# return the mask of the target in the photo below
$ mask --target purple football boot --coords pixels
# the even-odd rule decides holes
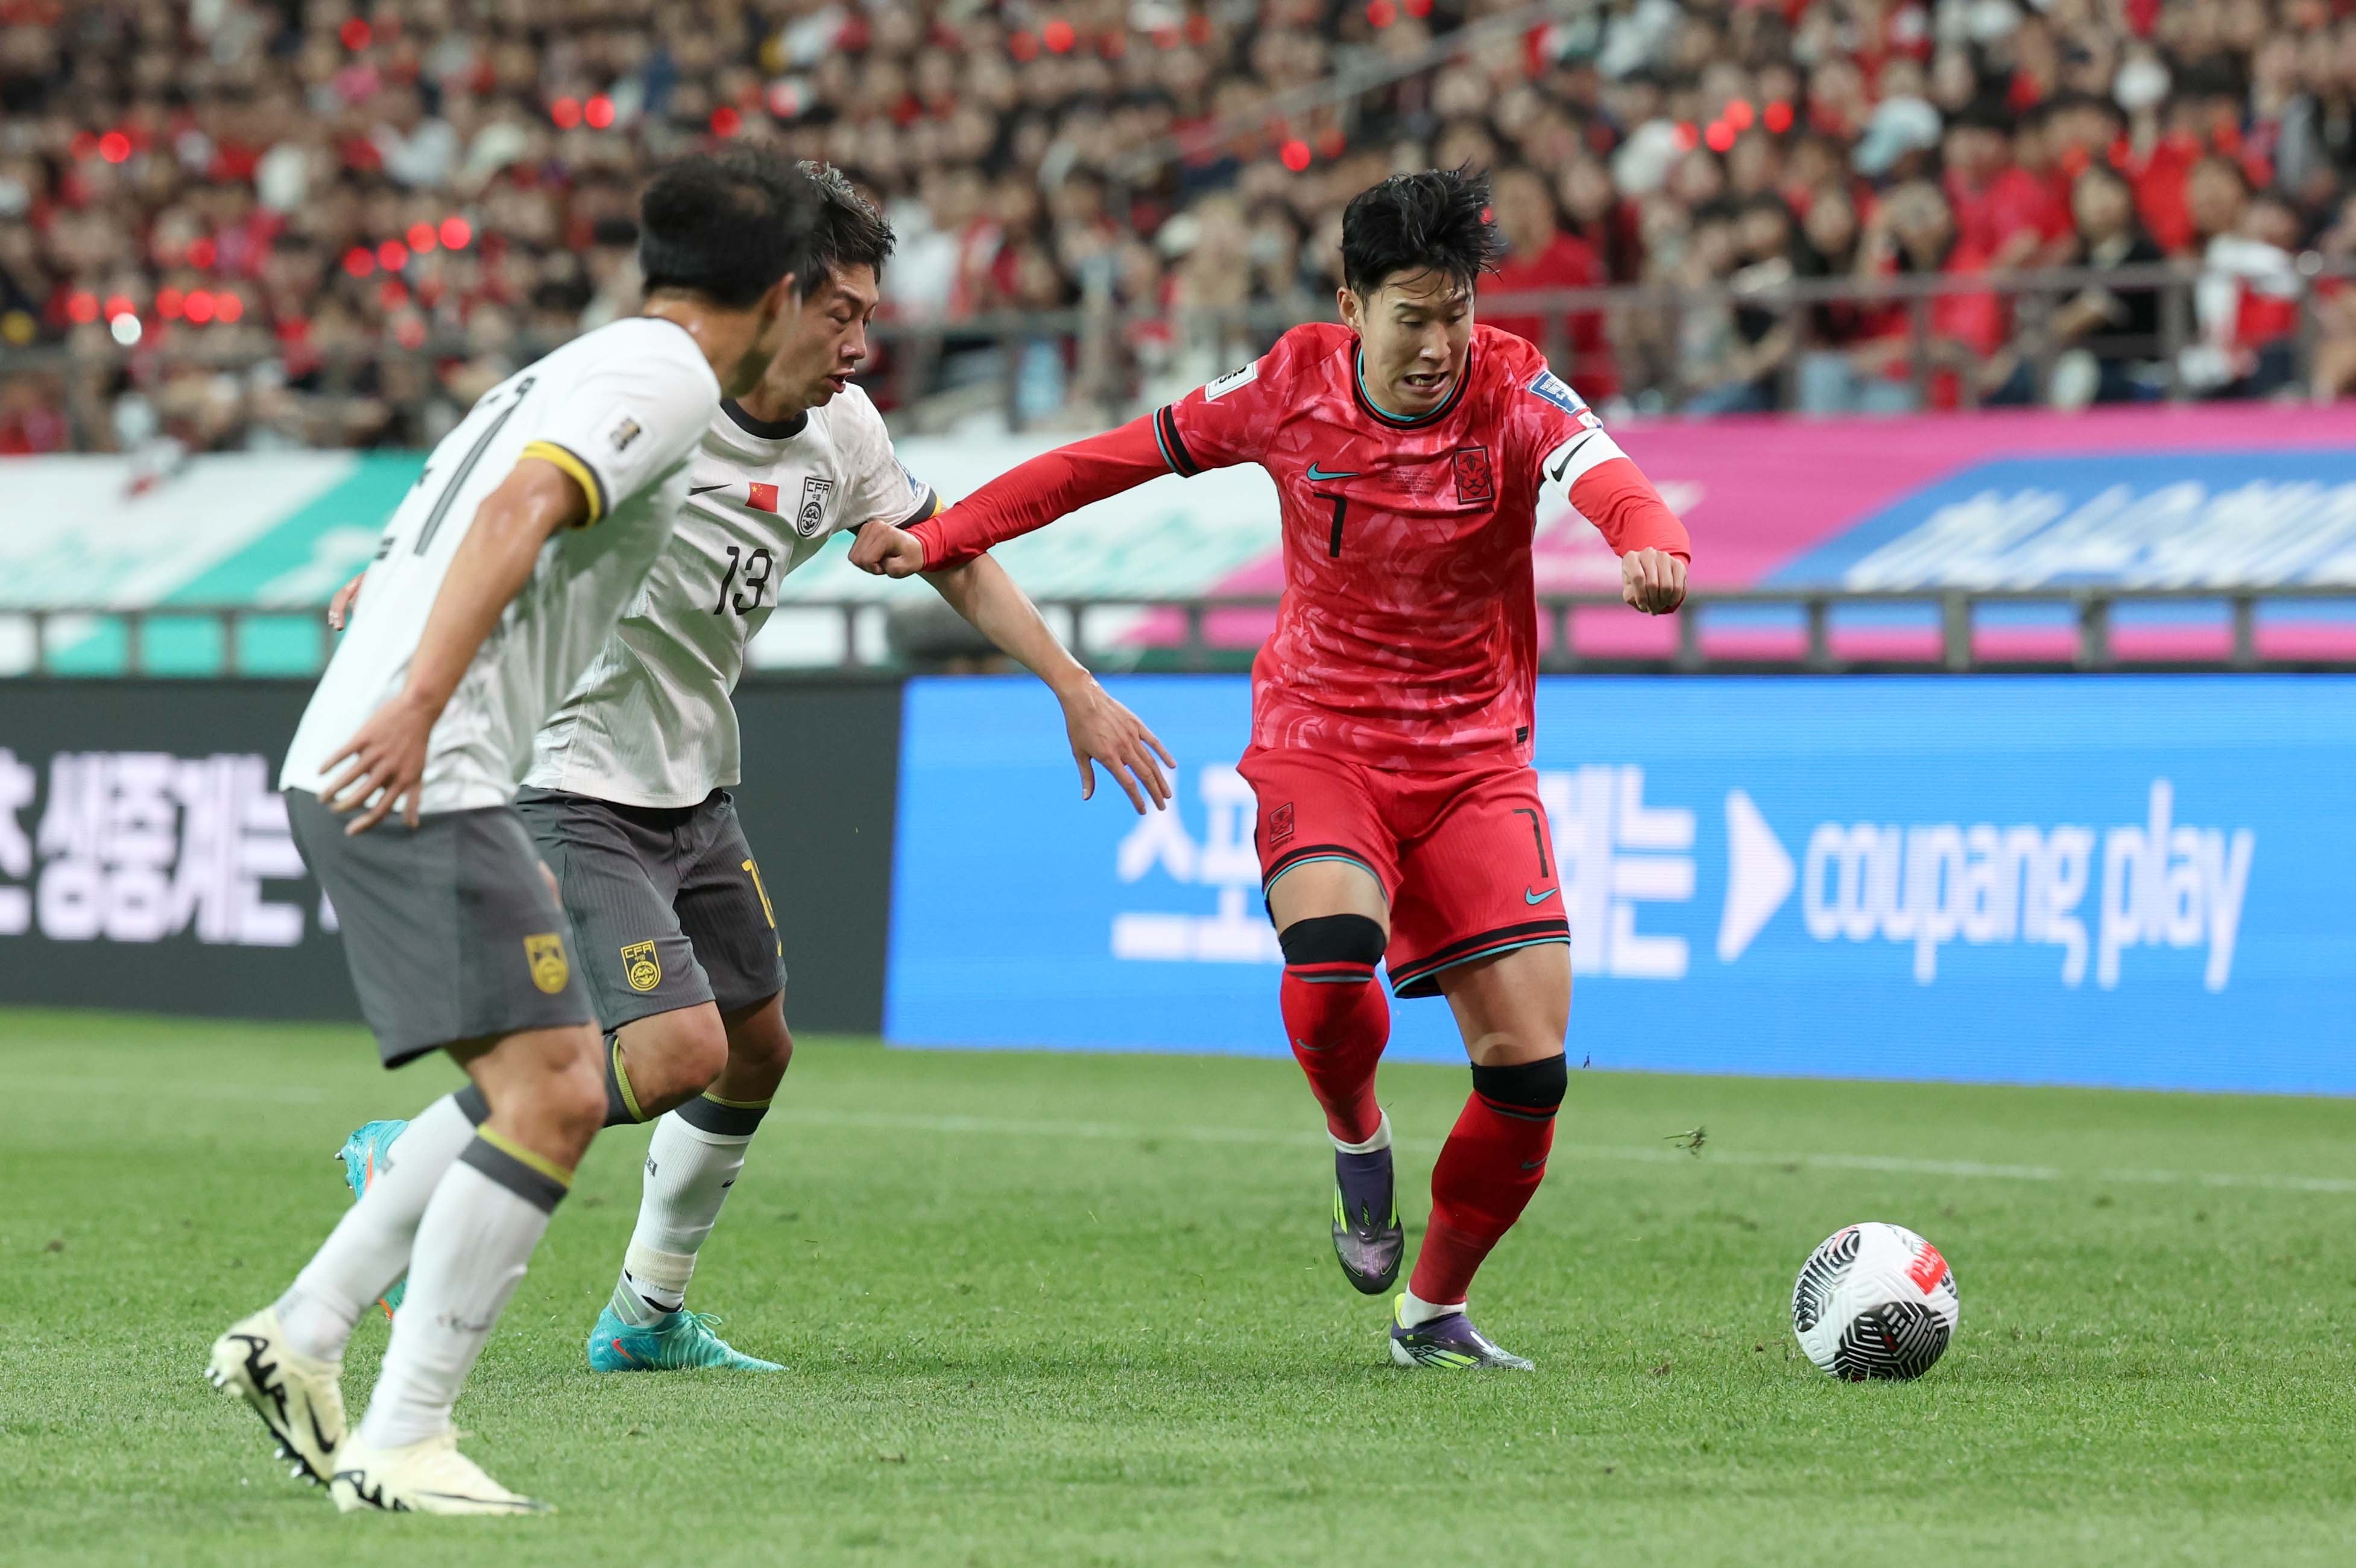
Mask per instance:
[[[1342,1269],[1352,1286],[1364,1294],[1380,1294],[1397,1282],[1404,1252],[1404,1233],[1396,1205],[1392,1151],[1387,1147],[1366,1154],[1335,1153],[1336,1184],[1333,1227],[1333,1246]]]
[[[1405,1300],[1404,1293],[1395,1302],[1394,1321],[1389,1332],[1392,1359],[1401,1367],[1461,1370],[1479,1369],[1535,1371],[1534,1362],[1505,1351],[1483,1336],[1462,1311],[1452,1312],[1409,1328],[1401,1320]]]

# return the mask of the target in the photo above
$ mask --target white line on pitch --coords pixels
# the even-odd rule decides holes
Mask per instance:
[[[1677,1149],[1558,1144],[1555,1157],[1593,1163],[1622,1164],[1706,1163],[2040,1182],[2071,1181],[2233,1187],[2356,1195],[2356,1178],[2116,1168],[2078,1171],[2055,1166],[1840,1154],[1780,1155],[1712,1148],[1697,1156]],[[926,1116],[782,1107],[770,1112],[770,1121],[810,1125],[942,1133],[1134,1142],[1165,1139],[1179,1142],[1309,1147],[1324,1146],[1325,1140],[1312,1133],[1237,1127],[1169,1125],[1157,1127],[1100,1122],[964,1116]],[[1398,1136],[1399,1145],[1436,1153],[1440,1140]]]

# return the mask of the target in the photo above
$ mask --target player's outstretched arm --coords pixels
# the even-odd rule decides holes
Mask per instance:
[[[932,572],[977,558],[996,544],[1033,531],[1080,508],[1173,471],[1155,436],[1153,416],[1145,416],[1114,430],[1062,446],[1017,466],[939,515],[903,531],[867,527],[853,544],[851,563],[873,575],[903,577],[919,571]]]
[[[926,580],[991,643],[1040,678],[1062,703],[1073,755],[1080,771],[1083,800],[1092,799],[1096,780],[1093,765],[1101,765],[1142,815],[1149,796],[1157,811],[1165,808],[1172,790],[1162,768],[1176,766],[1164,746],[1133,713],[1111,697],[1056,639],[1030,598],[995,560],[986,555],[928,574]],[[861,542],[882,526],[872,525],[862,532]]]
[[[1623,602],[1645,614],[1674,613],[1683,603],[1691,548],[1688,532],[1640,468],[1600,431],[1584,437],[1562,459],[1567,468],[1582,457],[1597,459],[1572,473],[1568,489],[1571,504],[1601,532],[1622,561]]]
[[[419,797],[431,731],[485,639],[528,581],[542,547],[552,535],[589,517],[588,499],[578,482],[550,461],[526,457],[483,503],[456,550],[415,650],[405,682],[323,767],[329,776],[320,796],[332,811],[357,813],[346,833],[364,832],[399,806],[408,826],[419,822]]]

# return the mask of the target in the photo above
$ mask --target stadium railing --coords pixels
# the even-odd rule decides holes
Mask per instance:
[[[2171,263],[2117,268],[1804,278],[1757,268],[1707,288],[1641,285],[1483,296],[1484,316],[1541,320],[1540,345],[1574,385],[1590,367],[1570,346],[1575,317],[1601,316],[1621,397],[1643,413],[1692,413],[1723,385],[1683,351],[1688,321],[1699,313],[1771,313],[1791,345],[1763,379],[1766,409],[1799,409],[1802,364],[1813,352],[1844,347],[1819,341],[1817,314],[1837,306],[1902,311],[1906,321],[1902,381],[1921,408],[1951,373],[1982,367],[1935,333],[1937,302],[1954,296],[1992,295],[2003,302],[2011,323],[2008,347],[2023,362],[2031,403],[2046,403],[2055,365],[2075,347],[2047,329],[2062,303],[2089,290],[2156,295],[2158,331],[2147,340],[2105,339],[2100,358],[2131,367],[2142,396],[2182,402],[2236,392],[2218,356],[2187,352],[2203,348],[2195,295],[2205,284],[2251,282],[2242,274]],[[867,385],[904,435],[945,430],[977,414],[1000,418],[1010,430],[1112,424],[1257,353],[1292,325],[1333,317],[1333,298],[1304,294],[1221,309],[1134,311],[1097,287],[1070,309],[990,313],[948,321],[879,321]],[[227,339],[184,330],[138,346],[0,348],[0,380],[43,372],[59,378],[76,449],[104,449],[111,426],[106,401],[119,375],[136,365],[140,384],[158,384],[178,371],[235,371],[270,363],[275,350],[233,349]],[[2296,328],[2276,343],[2277,384],[2302,390],[2310,383],[2317,349],[2332,328],[2320,307],[2333,285],[2356,279],[2356,259],[2308,253],[2259,282],[2296,302]],[[481,357],[481,345],[432,338],[412,349],[380,344],[326,354],[317,371],[318,396],[359,392],[366,369],[407,360],[424,370]],[[499,357],[519,366],[555,345],[525,336],[502,347]],[[1976,374],[1952,374],[1956,403],[1975,408],[1986,395]],[[419,387],[434,387],[431,372],[412,378]]]
[[[1537,599],[1543,670],[1676,673],[2051,671],[2356,671],[2356,585],[2184,588],[2087,585],[2029,588],[1751,588],[1696,593],[1679,615],[1656,621],[1633,617],[1613,594],[1547,595]],[[323,665],[336,640],[318,609],[284,607],[175,605],[0,609],[0,648],[15,648],[14,674],[73,678],[83,671],[59,651],[119,628],[120,654],[86,672],[132,677],[184,672],[150,657],[156,626],[209,628],[218,650],[201,674],[306,676]],[[1108,668],[1194,671],[1243,669],[1273,622],[1276,598],[1242,596],[1042,598],[1040,607],[1077,656]],[[965,666],[991,653],[969,629],[926,599],[787,599],[775,616],[839,625],[841,657],[814,663],[766,667],[764,673],[891,674]],[[275,653],[259,665],[248,653],[250,629],[266,627],[280,633]],[[316,658],[287,660],[288,628],[299,640],[316,637]]]

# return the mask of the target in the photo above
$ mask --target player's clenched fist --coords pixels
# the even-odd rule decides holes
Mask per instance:
[[[906,531],[879,522],[872,522],[861,528],[852,542],[850,558],[852,564],[868,574],[899,579],[920,573],[925,567],[925,551],[922,542]]]
[[[1649,548],[1632,551],[1622,557],[1623,602],[1646,614],[1667,614],[1676,609],[1685,598],[1687,565],[1677,555],[1661,550]]]

